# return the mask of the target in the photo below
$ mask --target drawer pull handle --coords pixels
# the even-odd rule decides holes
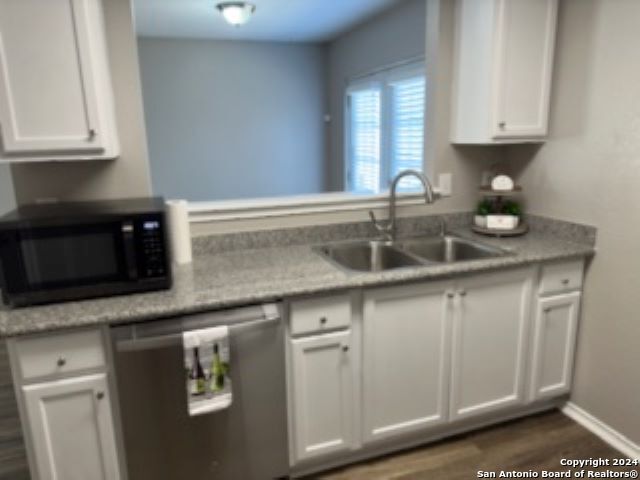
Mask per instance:
[[[452,292],[447,292],[447,296],[448,298],[452,298],[454,297],[454,293]]]
[[[570,281],[569,279],[562,279],[561,283],[566,286],[567,285],[571,282]]]
[[[506,126],[506,122],[504,121],[502,121],[498,123],[498,127],[501,129],[505,129]]]
[[[325,324],[327,323],[327,318],[325,317],[321,317],[320,320],[320,324],[324,325]]]
[[[343,352],[348,352],[349,350],[349,346],[347,345],[343,345],[342,348]]]
[[[547,308],[549,307],[545,308],[544,307],[544,312],[545,314],[549,314],[551,312],[551,308]]]
[[[459,295],[462,297],[466,296],[467,294],[466,290],[461,290],[460,292],[459,290]]]
[[[58,367],[62,367],[66,365],[67,361],[64,357],[59,357],[57,361],[57,365]]]
[[[89,141],[93,141],[95,138],[97,134],[96,130],[92,128],[88,130],[87,140],[88,139]]]
[[[96,397],[98,400],[102,400],[103,399],[105,395],[104,392],[100,391],[96,393]]]

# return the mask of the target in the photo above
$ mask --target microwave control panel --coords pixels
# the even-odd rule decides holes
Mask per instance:
[[[137,225],[140,239],[141,253],[139,256],[140,276],[146,278],[161,277],[167,275],[167,254],[165,244],[165,235],[162,221],[158,218],[143,218]]]

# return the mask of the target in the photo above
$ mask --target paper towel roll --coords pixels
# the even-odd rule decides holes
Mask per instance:
[[[192,262],[192,250],[190,228],[188,214],[188,202],[185,200],[168,200],[166,203],[171,253],[173,262],[177,264],[185,264]]]

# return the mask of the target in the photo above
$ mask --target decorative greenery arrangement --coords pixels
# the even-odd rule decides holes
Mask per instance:
[[[517,202],[509,200],[510,201],[503,201],[496,199],[489,199],[485,198],[479,202],[476,211],[476,215],[485,216],[493,214],[498,214],[511,215],[519,217],[522,215],[522,211],[521,207]]]
[[[478,204],[477,209],[476,211],[477,215],[485,216],[491,214],[492,212],[493,207],[492,202],[488,199],[482,199]]]
[[[507,201],[502,204],[502,206],[501,213],[504,214],[511,215],[519,217],[522,215],[522,210],[520,206],[517,202],[513,201]]]

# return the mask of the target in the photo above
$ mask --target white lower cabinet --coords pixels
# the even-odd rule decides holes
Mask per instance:
[[[365,292],[363,308],[363,441],[368,442],[424,429],[447,421],[447,402],[448,366],[450,335],[451,300],[448,295],[453,292],[453,282],[448,281],[377,289]]]
[[[7,341],[11,358],[14,384],[23,426],[32,480],[118,480],[124,477],[116,433],[116,425],[112,406],[106,345],[102,329],[82,329],[63,333],[45,334],[12,338]]]
[[[41,480],[116,480],[121,478],[118,466],[115,436],[106,373],[94,374],[22,386],[28,431],[34,456],[34,465],[37,470],[37,478]]]
[[[348,330],[302,338],[290,339],[291,365],[290,389],[291,389],[294,453],[296,462],[332,453],[351,450],[354,441],[353,430],[354,379],[350,348],[351,342],[351,332]]]
[[[450,415],[453,420],[469,417],[524,403],[524,393],[531,296],[534,269],[529,268],[505,272],[479,275],[460,280],[457,284],[456,300],[457,306],[454,318]]]
[[[350,459],[356,451],[362,456],[421,439],[456,431],[465,426],[528,412],[538,405],[557,405],[553,400],[568,392],[570,388],[580,297],[582,283],[583,262],[573,261],[530,266],[441,280],[366,289],[351,293],[349,308],[345,294],[292,301],[290,312],[289,349],[289,393],[292,466],[303,472],[328,456],[333,459]]]
[[[533,341],[533,349],[531,379],[531,400],[537,400],[570,392],[580,301],[581,296],[580,292],[573,292],[539,299],[537,303]]]

